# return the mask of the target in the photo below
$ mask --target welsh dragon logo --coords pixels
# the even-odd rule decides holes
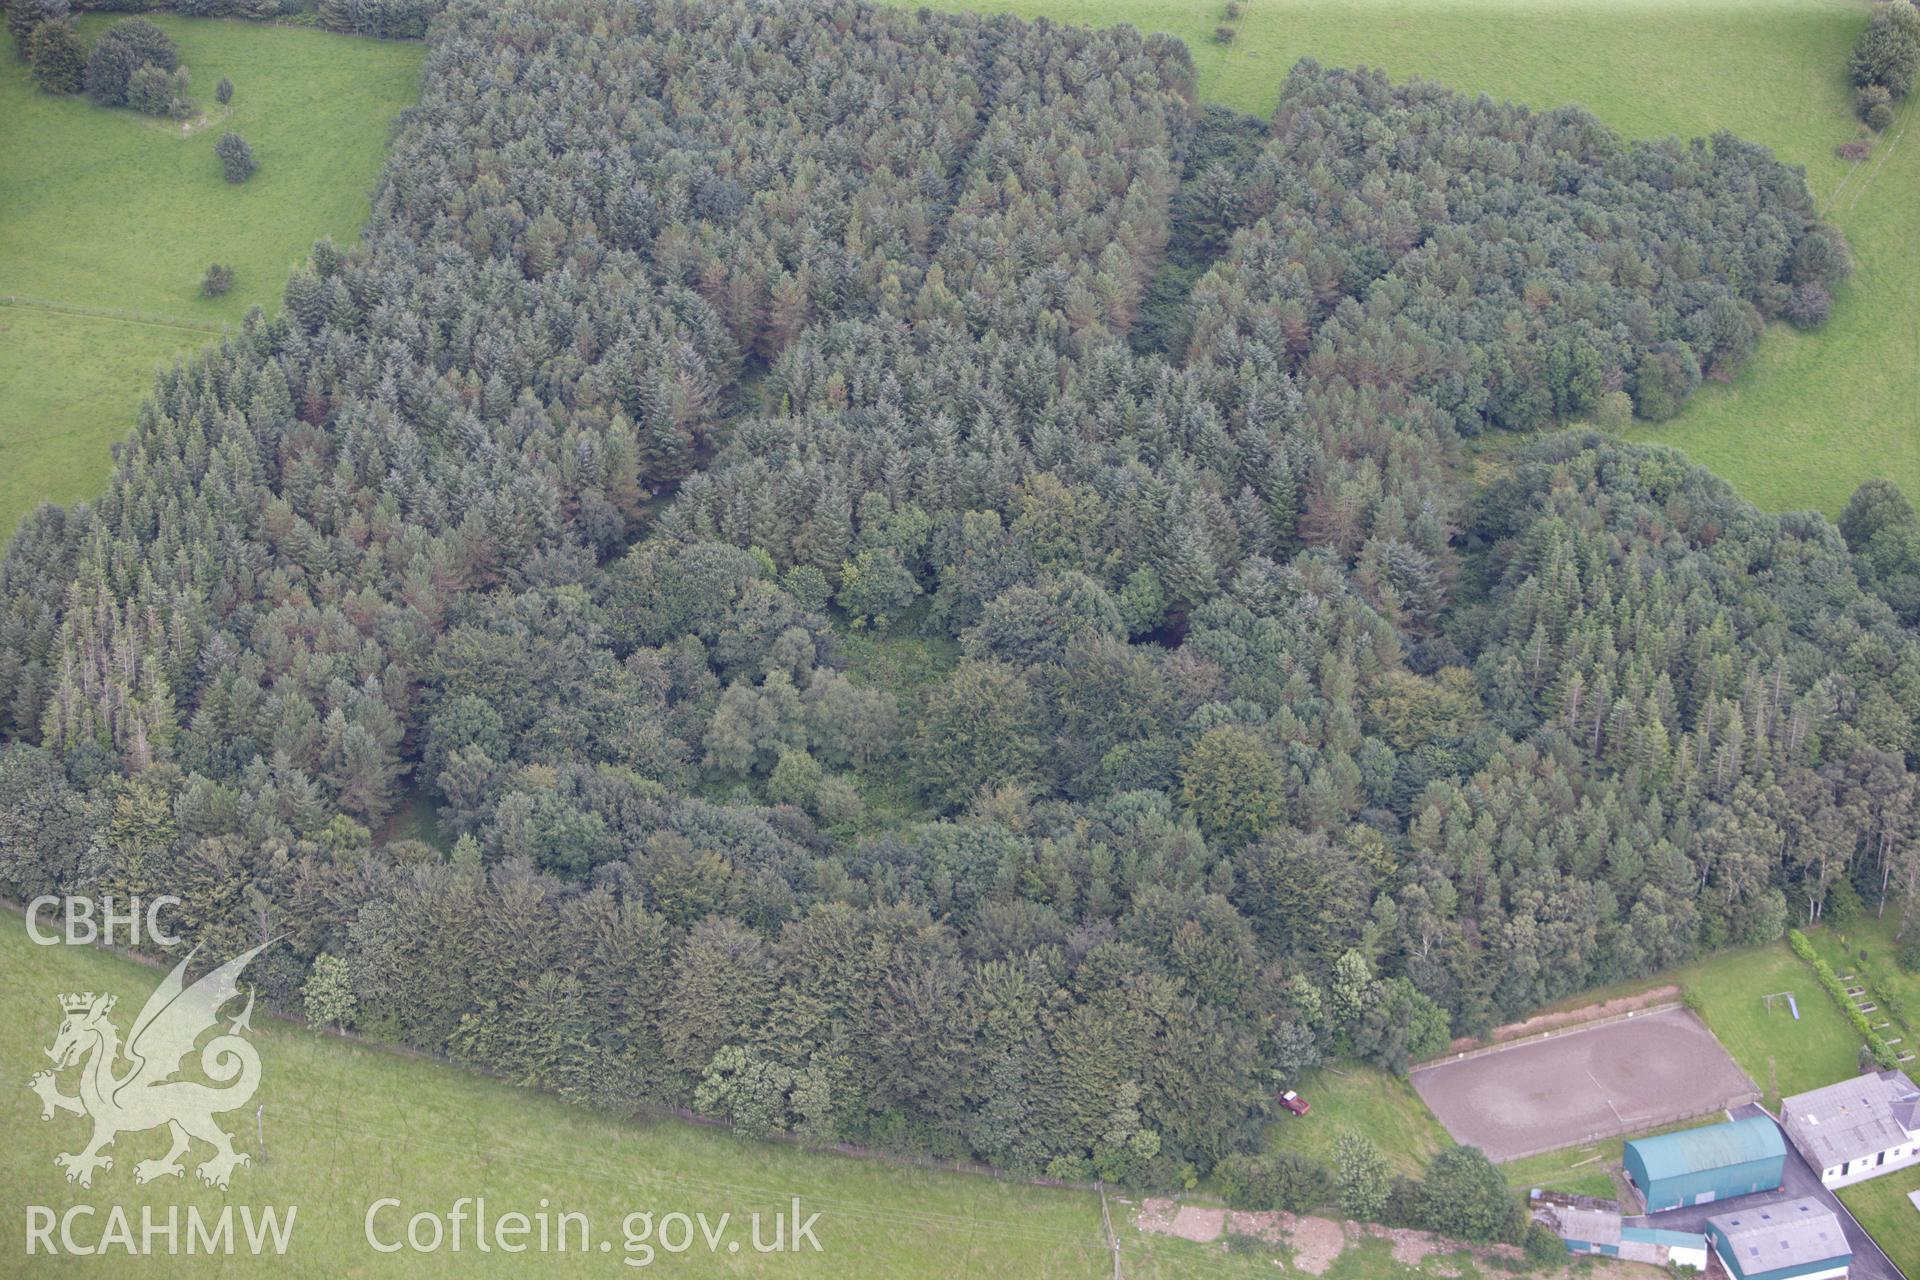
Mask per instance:
[[[254,997],[250,989],[244,1009],[198,1051],[201,1071],[221,1087],[176,1078],[204,1033],[217,1027],[220,1009],[238,995],[238,976],[267,943],[262,943],[186,986],[182,979],[193,953],[177,964],[146,1001],[122,1047],[119,1030],[109,1018],[117,998],[89,993],[60,997],[65,1018],[48,1053],[56,1069],[35,1074],[28,1085],[42,1100],[45,1121],[58,1110],[91,1118],[92,1137],[82,1151],[55,1156],[68,1181],[90,1188],[95,1169],[112,1169],[113,1158],[100,1153],[121,1134],[168,1126],[172,1145],[164,1157],[140,1161],[133,1166],[136,1183],[183,1174],[181,1160],[196,1139],[212,1146],[215,1153],[196,1169],[202,1182],[225,1189],[235,1167],[251,1161],[212,1117],[245,1106],[258,1087],[261,1066],[254,1046],[242,1037],[250,1031]],[[55,1074],[81,1063],[77,1095],[59,1093]],[[116,1074],[121,1060],[131,1065]]]

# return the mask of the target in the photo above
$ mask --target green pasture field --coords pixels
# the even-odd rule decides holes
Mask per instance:
[[[204,1147],[188,1158],[186,1176],[136,1186],[132,1166],[166,1151],[164,1132],[126,1133],[108,1150],[116,1162],[85,1190],[66,1182],[53,1157],[85,1142],[85,1123],[63,1112],[43,1123],[40,1100],[26,1087],[60,1027],[62,992],[113,992],[120,999],[112,1017],[124,1034],[162,973],[121,956],[85,946],[32,946],[19,915],[0,913],[0,1085],[0,1191],[11,1257],[23,1257],[25,1206],[96,1206],[95,1239],[111,1205],[125,1206],[137,1229],[141,1207],[195,1206],[210,1216],[226,1205],[297,1207],[286,1258],[217,1259],[217,1274],[323,1276],[573,1275],[611,1277],[631,1273],[621,1222],[629,1212],[729,1214],[741,1251],[709,1254],[696,1229],[694,1250],[654,1260],[672,1274],[1105,1276],[1111,1268],[1097,1195],[737,1139],[721,1130],[673,1120],[625,1120],[597,1113],[461,1069],[255,1015],[267,1156],[262,1160],[252,1107],[220,1118],[254,1162],[237,1170],[224,1194],[193,1180]],[[365,1216],[375,1201],[396,1197],[405,1212],[380,1211],[374,1234],[391,1244],[414,1211],[446,1213],[460,1196],[486,1197],[489,1214],[571,1210],[589,1215],[592,1249],[527,1258],[460,1252],[378,1254],[366,1241]],[[820,1249],[763,1258],[751,1248],[748,1214],[763,1214],[762,1242],[772,1242],[772,1215],[798,1195],[805,1215],[817,1211]],[[138,1270],[152,1276],[205,1276],[215,1260],[182,1256],[146,1258]],[[28,1264],[34,1274],[99,1274],[103,1259],[39,1255]]]
[[[0,307],[0,541],[42,500],[64,505],[96,495],[113,469],[110,447],[132,427],[138,406],[151,387],[155,369],[214,335],[174,325],[118,320],[15,305]]]
[[[193,1180],[204,1147],[186,1157],[186,1177],[136,1185],[134,1163],[165,1153],[164,1133],[124,1133],[108,1151],[116,1161],[85,1190],[67,1183],[52,1157],[84,1143],[86,1123],[62,1112],[46,1122],[27,1080],[49,1065],[44,1053],[57,1034],[64,992],[111,992],[120,1000],[111,1018],[124,1033],[162,972],[120,955],[88,946],[32,946],[17,914],[0,913],[0,1082],[0,1206],[16,1235],[0,1246],[20,1257],[29,1205],[63,1215],[75,1205],[93,1205],[97,1216],[75,1218],[77,1243],[96,1243],[109,1209],[120,1205],[138,1232],[141,1211],[195,1208],[210,1220],[224,1207],[296,1209],[285,1257],[146,1257],[137,1268],[156,1277],[281,1275],[325,1277],[687,1274],[928,1277],[959,1275],[1098,1278],[1113,1274],[1098,1194],[737,1139],[720,1129],[669,1119],[620,1119],[462,1069],[256,1014],[252,1039],[261,1055],[264,1159],[251,1107],[218,1117],[253,1163],[236,1170],[225,1193]],[[368,1208],[391,1197],[402,1207],[378,1209],[373,1230],[381,1245],[396,1243],[413,1213],[429,1210],[443,1220],[462,1196],[486,1198],[488,1215],[583,1212],[592,1228],[589,1250],[519,1256],[461,1251],[379,1253],[366,1242]],[[1285,1247],[1239,1250],[1142,1233],[1131,1224],[1136,1202],[1114,1196],[1111,1207],[1125,1275],[1144,1279],[1273,1274]],[[1395,1261],[1384,1240],[1349,1245],[1327,1272],[1327,1280],[1475,1279],[1481,1273],[1468,1253],[1435,1254],[1413,1267]],[[622,1221],[634,1212],[706,1214],[709,1228],[725,1213],[731,1234],[710,1254],[696,1224],[692,1249],[669,1255],[655,1235],[652,1266],[631,1266]],[[762,1214],[762,1239],[797,1194],[822,1249],[762,1256],[751,1248],[750,1213]],[[1378,1097],[1412,1092],[1363,1068],[1341,1067],[1356,1084],[1355,1105],[1382,1117]],[[1382,1141],[1418,1135],[1428,1153],[1445,1139],[1425,1113],[1373,1126]],[[37,1254],[33,1274],[96,1274],[104,1259]],[[1317,1089],[1332,1118],[1346,1114],[1333,1077]],[[75,1089],[71,1069],[59,1077],[62,1093]]]
[[[1726,1049],[1760,1089],[1769,1108],[1782,1096],[1809,1090],[1849,1077],[1857,1070],[1860,1038],[1818,985],[1813,973],[1783,942],[1761,947],[1726,951],[1697,962],[1668,976],[1686,987],[1691,1003]],[[1767,1006],[1766,995],[1792,991],[1801,1016],[1795,1021],[1784,999]]]
[[[276,310],[289,267],[323,236],[350,241],[365,221],[393,116],[416,99],[424,45],[341,36],[310,29],[152,15],[177,43],[203,113],[184,134],[180,123],[38,92],[8,38],[0,37],[0,119],[6,120],[6,142],[0,148],[0,531],[3,539],[41,499],[66,504],[96,494],[110,470],[109,445],[125,436],[158,366],[198,348],[257,303]],[[228,127],[248,139],[260,168],[244,185],[227,184],[212,147]],[[201,276],[215,260],[235,269],[235,287],[220,300],[199,296]],[[78,24],[84,38],[94,39],[114,15],[88,15]],[[230,108],[215,104],[213,88],[224,75],[236,85]]]

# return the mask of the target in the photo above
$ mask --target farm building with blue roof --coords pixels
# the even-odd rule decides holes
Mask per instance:
[[[1682,1206],[1703,1204],[1781,1187],[1786,1146],[1777,1125],[1767,1116],[1753,1116],[1730,1122],[1627,1141],[1623,1161],[1627,1175],[1646,1201],[1646,1212],[1653,1213]]]

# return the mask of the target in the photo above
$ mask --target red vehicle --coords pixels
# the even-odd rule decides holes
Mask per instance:
[[[1282,1106],[1295,1116],[1306,1116],[1310,1110],[1310,1105],[1293,1090],[1287,1090],[1280,1095],[1279,1100]]]

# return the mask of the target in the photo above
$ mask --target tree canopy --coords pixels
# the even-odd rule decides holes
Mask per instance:
[[[360,242],[318,245],[265,313],[160,376],[98,502],[34,515],[0,567],[0,834],[0,889],[176,893],[186,936],[216,951],[278,935],[263,993],[604,1106],[699,1105],[737,1126],[978,1157],[1020,1171],[1168,1183],[1250,1147],[1278,1086],[1327,1053],[1403,1069],[1459,1033],[1814,916],[1843,881],[1870,897],[1920,879],[1911,839],[1920,651],[1824,518],[1763,515],[1674,452],[1568,431],[1523,448],[1489,480],[1463,466],[1462,437],[1625,411],[1660,417],[1748,356],[1765,319],[1810,317],[1847,262],[1796,172],[1736,137],[1629,144],[1577,109],[1540,112],[1302,62],[1267,123],[1196,108],[1187,51],[1169,38],[834,3],[459,0],[434,21],[421,103],[402,118]],[[1261,1168],[1274,1201],[1328,1194],[1325,1176]],[[1375,1203],[1379,1171],[1351,1150],[1339,1194]],[[401,807],[430,807],[441,847],[396,834]],[[1468,1196],[1458,1230],[1480,1238],[1511,1225]],[[1465,1158],[1445,1175],[1472,1191],[1498,1180]]]

